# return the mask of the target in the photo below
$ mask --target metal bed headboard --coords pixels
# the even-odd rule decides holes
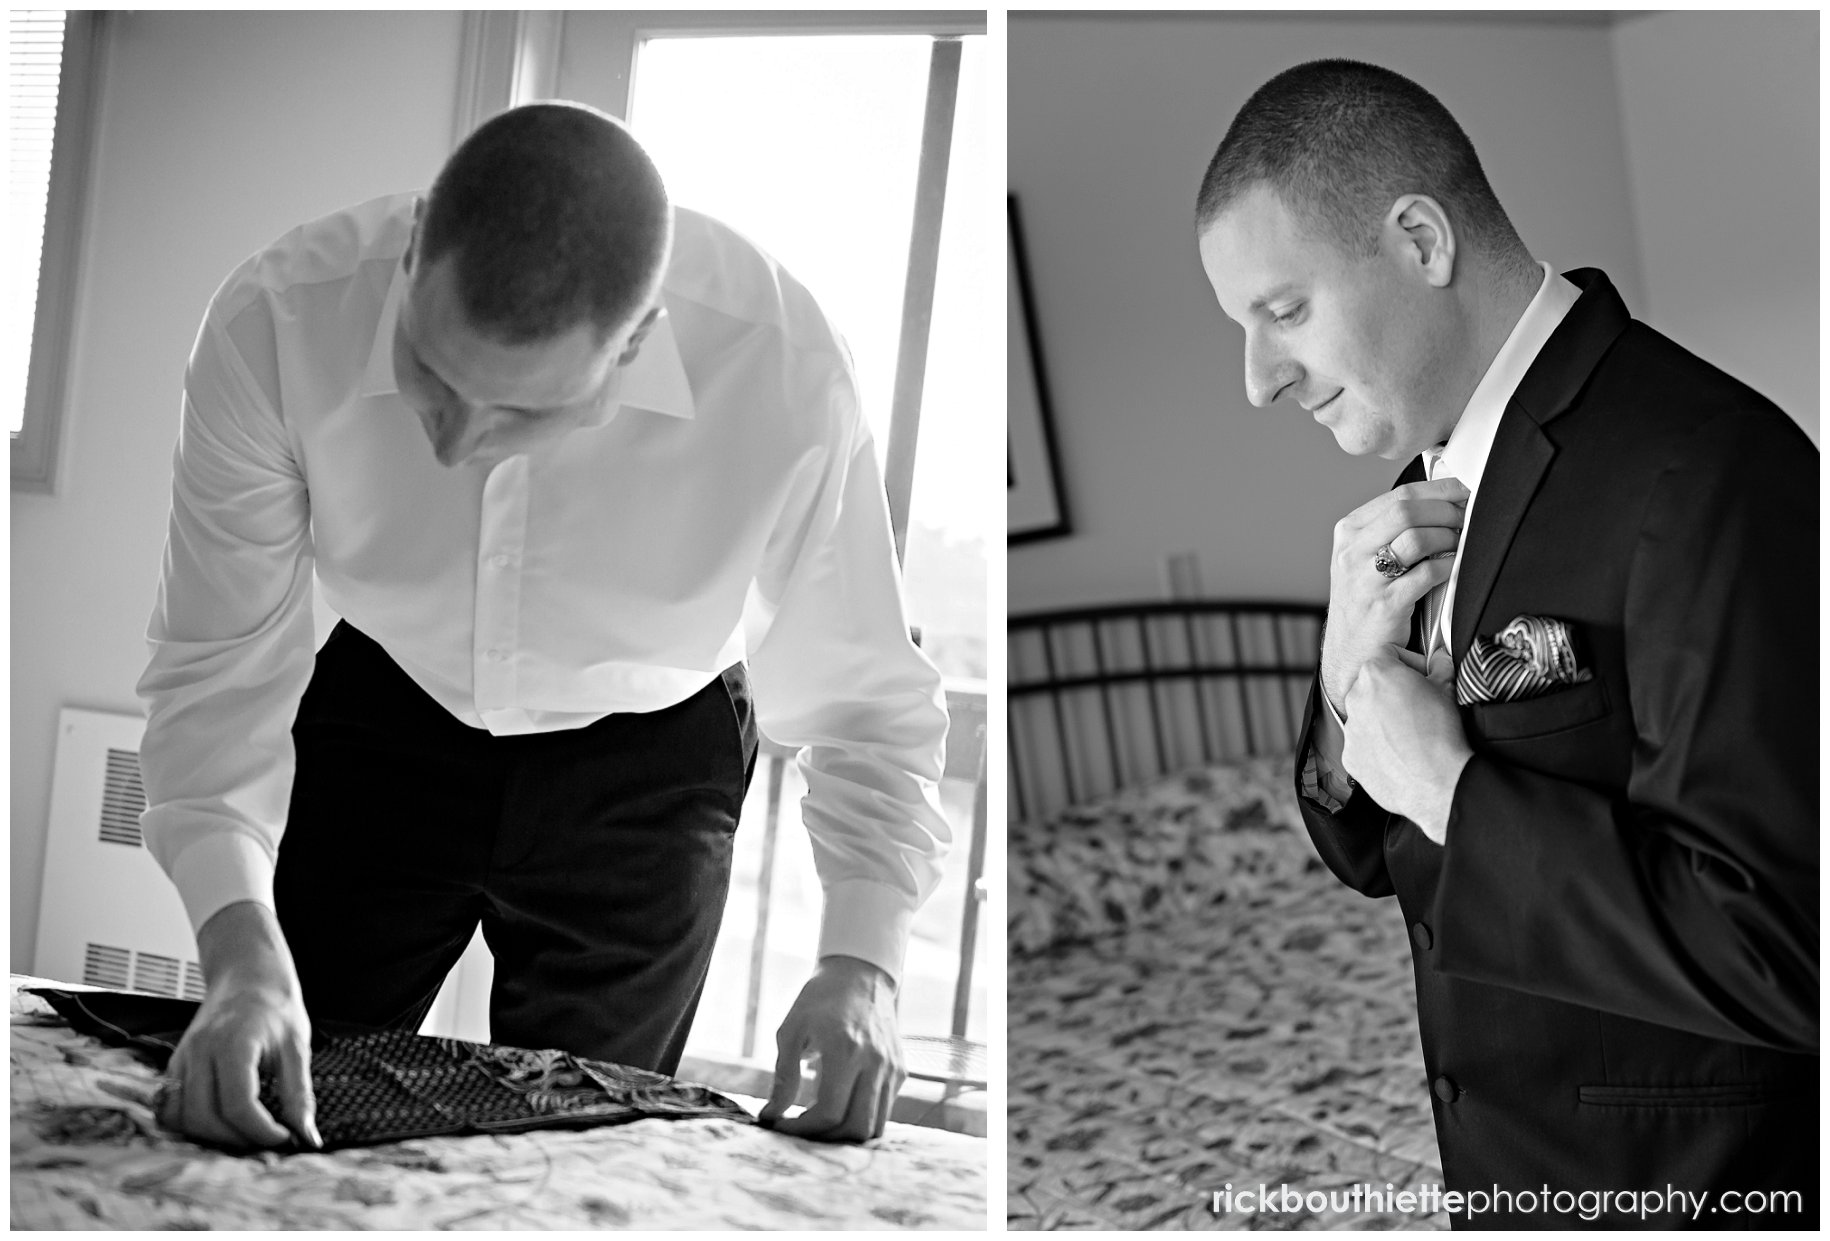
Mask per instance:
[[[1179,600],[1050,611],[1010,617],[1008,624],[1009,811],[1015,818],[1043,820],[1069,805],[1190,766],[1292,751],[1318,658],[1324,605],[1279,601]]]

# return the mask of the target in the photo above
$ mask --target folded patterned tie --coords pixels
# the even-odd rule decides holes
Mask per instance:
[[[1579,668],[1568,624],[1558,619],[1525,615],[1516,618],[1491,639],[1476,637],[1456,671],[1457,704],[1518,701],[1535,697],[1563,686],[1592,680],[1592,672]]]
[[[436,1136],[612,1125],[647,1119],[725,1118],[743,1123],[752,1119],[741,1105],[713,1090],[642,1069],[576,1056],[561,1050],[520,1048],[421,1035],[405,1030],[357,1031],[328,1022],[314,1022],[311,1063],[316,1123],[327,1150]],[[199,1006],[196,1002],[130,993],[33,987],[72,1027],[112,1045],[132,1048],[159,1069],[165,1068]],[[273,1115],[281,1114],[276,1082],[270,1075],[261,1083],[259,1099]]]

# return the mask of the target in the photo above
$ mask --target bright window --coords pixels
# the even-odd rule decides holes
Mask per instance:
[[[926,273],[932,308],[918,405],[898,409],[898,362],[923,162],[921,158],[937,39],[922,33],[649,36],[637,45],[628,122],[655,158],[675,200],[719,217],[761,245],[810,289],[850,347],[879,456],[894,479],[892,414],[919,426],[905,536],[905,596],[924,648],[947,676],[954,721],[942,801],[956,836],[943,881],[915,923],[900,1004],[904,1033],[985,1038],[984,934],[975,935],[969,1003],[955,1006],[962,967],[962,919],[973,896],[968,872],[984,715],[986,550],[990,531],[1002,529],[1001,486],[989,485],[977,463],[1002,462],[1001,411],[989,277],[993,238],[985,236],[984,38],[962,38],[946,148],[938,258]],[[769,882],[762,883],[769,787],[766,766],[760,767],[739,844],[725,926],[688,1052],[773,1060],[773,1033],[812,967],[822,897],[797,807],[804,790],[792,765],[786,770]],[[768,890],[766,952],[755,953],[759,900]],[[749,995],[754,961],[761,969],[756,1006],[708,999]]]
[[[9,10],[8,136],[10,226],[7,231],[4,361],[0,369],[0,400],[7,401],[15,489],[52,490],[76,277],[77,246],[88,154],[93,62],[105,14],[77,11]]]
[[[65,27],[64,11],[9,10],[9,207],[12,214],[8,234],[6,363],[4,398],[11,416],[10,431],[16,437],[24,425],[26,392],[56,125],[57,98]]]

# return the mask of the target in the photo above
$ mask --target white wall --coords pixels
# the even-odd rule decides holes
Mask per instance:
[[[1219,312],[1199,267],[1191,221],[1195,188],[1230,119],[1258,85],[1289,65],[1332,54],[1373,61],[1409,75],[1441,98],[1471,137],[1497,193],[1532,252],[1562,269],[1593,265],[1607,271],[1633,311],[1815,422],[1815,408],[1787,394],[1816,390],[1816,197],[1816,184],[1815,43],[1767,24],[1767,15],[1660,15],[1610,27],[1602,19],[1370,13],[1322,17],[1183,14],[1144,17],[1012,14],[1009,23],[1009,187],[1021,202],[1066,494],[1075,534],[1010,548],[1008,579],[1011,611],[1162,595],[1162,557],[1183,549],[1199,553],[1206,594],[1323,600],[1332,523],[1392,482],[1399,465],[1347,456],[1295,406],[1256,410],[1244,398],[1240,331]],[[1736,229],[1714,226],[1769,186],[1775,199]],[[1788,289],[1772,311],[1748,298],[1779,283]],[[1720,252],[1710,267],[1689,265],[1698,244]],[[1731,301],[1695,296],[1714,287],[1746,294]],[[1753,85],[1763,75],[1794,78],[1798,86]],[[1705,124],[1690,113],[1714,109],[1730,118]],[[1680,110],[1671,99],[1688,90],[1701,98]],[[1636,100],[1622,124],[1622,93]],[[1629,138],[1647,145],[1628,160]]]
[[[95,165],[58,492],[49,496],[16,493],[12,500],[11,967],[29,969],[35,935],[57,712],[64,705],[138,714],[134,687],[147,656],[144,641],[164,538],[183,367],[202,312],[219,281],[246,255],[302,221],[356,201],[429,183],[452,143],[462,19],[456,12],[369,13],[137,12],[112,13]]]
[[[1614,32],[1613,47],[1646,288],[1645,303],[1634,311],[1688,348],[1761,390],[1819,439],[1819,15],[1815,12],[1688,12],[1652,14],[1625,19]]]

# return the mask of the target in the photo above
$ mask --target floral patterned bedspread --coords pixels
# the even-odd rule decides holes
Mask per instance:
[[[1317,860],[1297,817],[1288,759],[1261,760],[1181,774],[1068,813],[1041,830],[1012,827],[1008,1223],[1011,1228],[1317,1229],[1447,1228],[1446,1216],[1335,1208],[1356,1185],[1402,1190],[1442,1182],[1417,1031],[1413,982],[1403,922],[1392,902],[1369,900],[1339,883]],[[1303,1197],[1295,1211],[1248,1211],[1214,1193],[1262,1186]],[[1315,1211],[1316,1191],[1338,1195]]]
[[[157,1075],[130,1051],[112,1048],[69,1029],[44,1001],[18,989],[44,980],[12,979],[11,1222],[15,1229],[287,1228],[292,1229],[983,1229],[987,1218],[986,1143],[979,1138],[895,1123],[883,1139],[860,1146],[813,1143],[730,1119],[648,1120],[607,1128],[413,1140],[330,1153],[233,1155],[195,1145],[157,1129],[150,1110]]]

